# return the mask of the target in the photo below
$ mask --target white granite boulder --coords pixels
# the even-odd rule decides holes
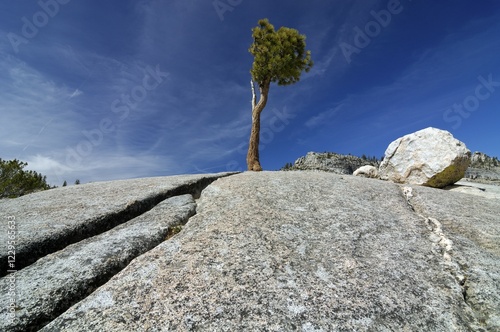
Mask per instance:
[[[385,180],[389,180],[397,183],[401,183],[421,185],[438,188],[442,188],[454,183],[462,179],[470,163],[470,153],[465,144],[454,138],[450,132],[430,127],[399,138],[390,144],[386,150],[384,159],[379,168],[380,177]]]
[[[359,176],[369,178],[377,178],[378,176],[378,172],[377,168],[371,165],[367,165],[363,166],[354,171],[353,175],[355,176]]]

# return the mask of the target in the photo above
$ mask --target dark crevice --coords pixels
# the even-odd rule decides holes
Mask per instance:
[[[468,289],[467,280],[467,276],[465,276],[463,280],[463,281],[460,282],[460,284],[462,288],[462,292],[463,298],[465,303],[468,304],[468,295],[467,293]]]
[[[468,300],[469,300],[468,290],[469,286],[468,281],[468,274],[469,276],[468,269],[468,265],[460,262],[457,262],[460,274],[458,275],[457,275],[456,279],[462,290],[462,293],[464,301],[468,306],[469,304]]]
[[[32,264],[41,258],[49,254],[63,249],[69,245],[100,234],[105,232],[138,216],[143,214],[151,209],[162,201],[171,197],[187,194],[191,194],[195,199],[199,197],[203,189],[219,178],[231,175],[235,173],[230,173],[219,176],[209,177],[200,179],[192,183],[185,184],[173,189],[157,195],[152,195],[141,200],[136,200],[121,211],[104,215],[89,221],[63,233],[56,233],[51,236],[40,241],[33,242],[21,247],[17,247],[16,258],[16,268],[18,271]],[[6,276],[8,269],[6,253],[0,253],[0,261],[3,262],[0,272],[0,277]]]

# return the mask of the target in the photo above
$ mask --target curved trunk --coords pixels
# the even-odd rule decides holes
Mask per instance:
[[[267,103],[269,90],[270,82],[267,82],[260,86],[259,85],[260,97],[259,103],[255,104],[256,98],[252,81],[252,91],[253,95],[252,102],[252,127],[250,136],[249,147],[247,155],[247,165],[249,171],[262,171],[262,168],[260,164],[259,157],[260,128],[260,116]]]

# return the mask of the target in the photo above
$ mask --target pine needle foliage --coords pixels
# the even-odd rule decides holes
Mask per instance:
[[[20,161],[16,159],[7,161],[0,158],[0,198],[14,198],[37,191],[49,189],[51,188],[46,181],[46,176],[42,176],[41,174],[34,171],[24,169],[28,164],[25,162]]]
[[[248,51],[254,56],[254,60],[251,72],[253,80],[261,87],[270,83],[276,83],[279,85],[289,85],[299,81],[302,71],[308,72],[312,67],[311,52],[305,50],[306,46],[306,36],[301,34],[295,29],[283,27],[276,31],[273,25],[266,19],[262,19],[258,21],[258,26],[252,29],[253,43]]]

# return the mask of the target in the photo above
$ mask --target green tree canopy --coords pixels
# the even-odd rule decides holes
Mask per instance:
[[[306,51],[305,35],[301,35],[296,29],[282,27],[276,32],[273,25],[267,19],[258,20],[258,26],[252,29],[252,36],[254,41],[248,51],[254,56],[254,60],[251,72],[254,81],[260,86],[272,83],[276,83],[279,85],[289,85],[299,81],[302,70],[307,72],[312,68],[313,64],[310,51]]]
[[[44,190],[52,188],[46,183],[46,177],[34,171],[24,169],[28,164],[25,162],[20,161],[16,159],[8,161],[0,159],[0,198],[14,198],[40,190]]]

